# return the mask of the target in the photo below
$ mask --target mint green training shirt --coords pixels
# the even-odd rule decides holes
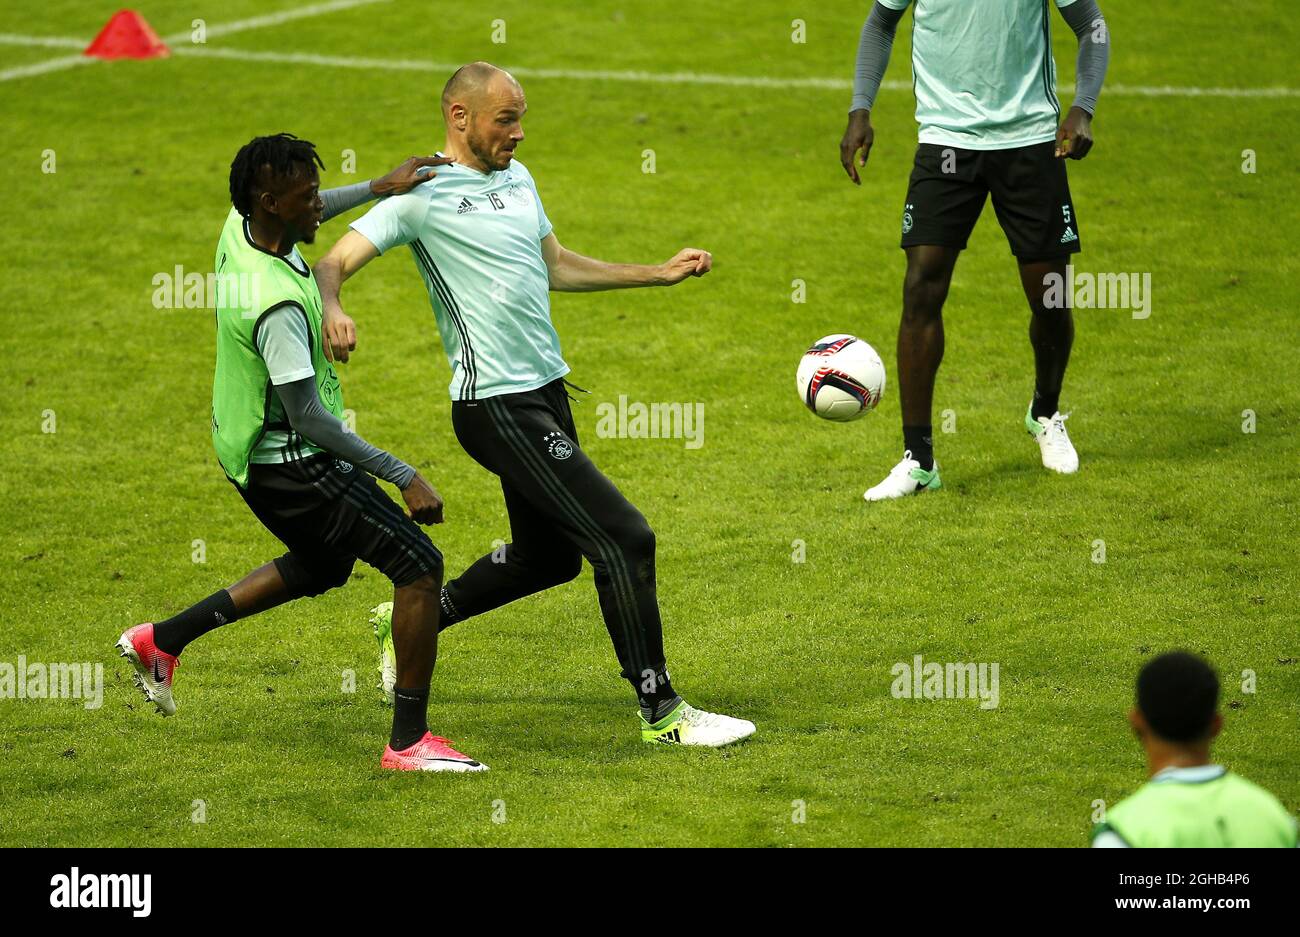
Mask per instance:
[[[485,174],[458,163],[437,168],[436,177],[404,194],[382,200],[350,226],[372,243],[381,254],[397,245],[408,245],[423,278],[452,371],[449,391],[454,400],[473,400],[536,389],[568,373],[550,317],[548,273],[540,243],[552,230],[530,172],[516,159],[504,170]]]
[[[1056,94],[1056,72],[1050,44],[1050,0],[878,0],[883,6],[900,11],[913,2],[912,64],[920,142],[977,150],[1006,149],[1054,140],[1061,110]],[[1054,0],[1057,7],[1067,7],[1076,0]]]

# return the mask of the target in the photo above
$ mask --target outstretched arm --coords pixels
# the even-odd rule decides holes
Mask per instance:
[[[541,241],[543,256],[548,269],[550,290],[569,292],[595,291],[637,287],[674,285],[690,276],[702,276],[711,270],[712,258],[710,252],[686,247],[665,263],[656,265],[614,264],[587,257],[564,248],[552,232]]]
[[[1094,113],[1109,61],[1110,39],[1108,27],[1095,0],[1076,0],[1068,5],[1058,9],[1075,34],[1080,44],[1076,68],[1076,89],[1073,104],[1058,131],[1055,156],[1082,159],[1092,147],[1091,118]]]
[[[284,407],[286,418],[295,431],[321,449],[403,489],[407,486],[416,474],[416,470],[393,455],[371,444],[358,435],[350,431],[345,423],[324,408],[320,401],[315,378],[308,377],[299,380],[275,385],[275,392]]]
[[[852,100],[848,124],[840,146],[841,163],[849,178],[856,184],[861,184],[855,157],[861,150],[860,165],[865,167],[874,138],[874,132],[870,122],[870,113],[887,67],[897,26],[903,15],[906,3],[900,9],[877,2],[873,6],[863,27],[857,55]]]
[[[324,206],[322,223],[340,214],[376,198],[404,193],[435,176],[431,168],[448,164],[453,162],[449,157],[410,157],[386,175],[368,181],[322,191],[321,196]]]
[[[421,524],[437,524],[443,521],[443,503],[439,494],[415,469],[389,453],[374,446],[348,430],[346,425],[326,410],[320,401],[314,377],[276,386],[276,392],[284,407],[287,419],[299,434],[327,452],[395,485],[401,492],[411,518]]]
[[[346,362],[356,346],[355,322],[343,312],[340,300],[341,284],[377,255],[378,251],[369,240],[354,230],[349,230],[313,268],[322,303],[322,338],[324,354],[332,361]]]

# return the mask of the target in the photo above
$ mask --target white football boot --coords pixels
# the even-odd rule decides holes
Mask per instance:
[[[1069,438],[1065,425],[1068,414],[1063,415],[1058,411],[1049,418],[1045,417],[1033,418],[1031,405],[1025,416],[1025,425],[1027,430],[1039,443],[1043,467],[1064,474],[1071,474],[1077,472],[1079,467],[1079,457]]]
[[[683,701],[668,715],[653,725],[649,723],[638,713],[643,741],[650,743],[714,747],[722,747],[752,736],[757,727],[750,721],[695,709]]]
[[[937,460],[930,471],[922,469],[918,461],[912,458],[911,450],[906,450],[903,458],[891,471],[883,481],[865,492],[863,498],[868,501],[877,501],[894,499],[942,488]]]

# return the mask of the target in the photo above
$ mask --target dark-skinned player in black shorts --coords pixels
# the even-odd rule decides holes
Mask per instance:
[[[1064,475],[1077,471],[1079,462],[1058,405],[1074,336],[1071,309],[1052,300],[1053,283],[1063,282],[1069,257],[1080,250],[1080,231],[1063,159],[1082,159],[1092,147],[1091,120],[1109,59],[1109,33],[1095,0],[1055,0],[1055,5],[1079,40],[1076,93],[1071,107],[1062,121],[1050,43],[1050,3],[1040,0],[876,0],[862,31],[849,123],[840,146],[841,162],[850,179],[858,185],[874,139],[870,116],[899,21],[910,2],[913,6],[913,70],[920,138],[902,217],[902,242],[908,260],[897,349],[899,393],[903,419],[904,457],[885,479],[865,492],[866,501],[893,499],[941,488],[932,435],[932,397],[944,346],[942,311],[956,262],[989,196],[1018,265],[1020,279],[1031,310],[1030,335],[1036,366],[1035,388],[1023,425],[1039,444],[1043,466]]]

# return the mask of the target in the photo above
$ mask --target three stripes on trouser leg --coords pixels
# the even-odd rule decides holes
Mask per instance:
[[[605,518],[606,524],[599,523],[585,500],[567,486],[540,450],[532,446],[506,403],[494,397],[482,400],[496,430],[521,467],[539,487],[584,554],[597,570],[597,585],[602,591],[602,606],[626,676],[639,678],[646,670],[657,671],[663,667],[661,628],[654,596],[653,535],[637,513],[637,529],[630,536],[613,533],[627,517]],[[639,538],[650,549],[635,551],[629,542]],[[633,555],[637,552],[648,553],[645,557]],[[625,511],[636,513],[629,504]],[[593,465],[590,471],[599,474]]]

